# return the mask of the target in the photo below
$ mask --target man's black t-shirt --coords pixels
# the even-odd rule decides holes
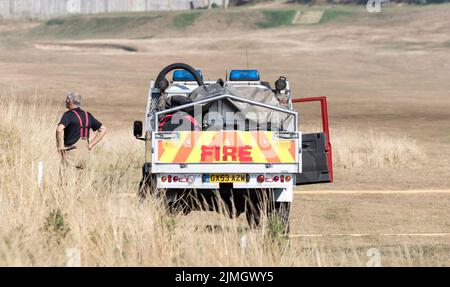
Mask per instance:
[[[65,126],[64,133],[64,144],[66,147],[75,144],[80,138],[80,125],[79,120],[75,113],[71,109],[70,111],[65,112],[62,117],[59,123]],[[92,131],[97,131],[103,124],[96,119],[88,112],[89,124],[88,128],[94,130]],[[86,123],[85,112],[79,108],[74,109],[80,117],[84,126]]]

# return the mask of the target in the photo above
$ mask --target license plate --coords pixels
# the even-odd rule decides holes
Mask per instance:
[[[246,182],[246,175],[244,174],[211,174],[209,178],[210,178],[210,182],[228,183],[235,182]]]

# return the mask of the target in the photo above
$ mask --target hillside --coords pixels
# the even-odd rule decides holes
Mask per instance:
[[[310,7],[295,5],[284,5],[276,8],[252,9],[235,8],[226,10],[220,9],[178,12],[167,12],[127,13],[74,16],[51,19],[29,31],[27,35],[32,37],[80,39],[99,38],[127,38],[140,39],[178,35],[195,35],[199,33],[223,33],[283,27],[291,26],[297,11],[314,11],[318,10],[324,12],[323,18],[318,24],[339,20],[347,18],[353,14],[364,13],[362,7],[353,6],[345,7],[334,7],[328,6]]]

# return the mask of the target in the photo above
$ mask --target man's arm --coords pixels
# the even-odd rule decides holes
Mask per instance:
[[[65,154],[65,150],[63,138],[64,136],[64,132],[65,126],[62,124],[58,124],[57,128],[56,129],[56,142],[58,153],[62,156],[66,155]]]
[[[89,144],[89,150],[93,149],[103,138],[106,134],[108,131],[107,129],[103,124],[98,130],[94,138]]]

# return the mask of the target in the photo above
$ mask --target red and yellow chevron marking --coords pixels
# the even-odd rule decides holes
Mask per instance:
[[[175,139],[157,139],[157,162],[162,163],[296,163],[296,139],[274,139],[274,132],[266,131],[178,131],[179,138]]]

